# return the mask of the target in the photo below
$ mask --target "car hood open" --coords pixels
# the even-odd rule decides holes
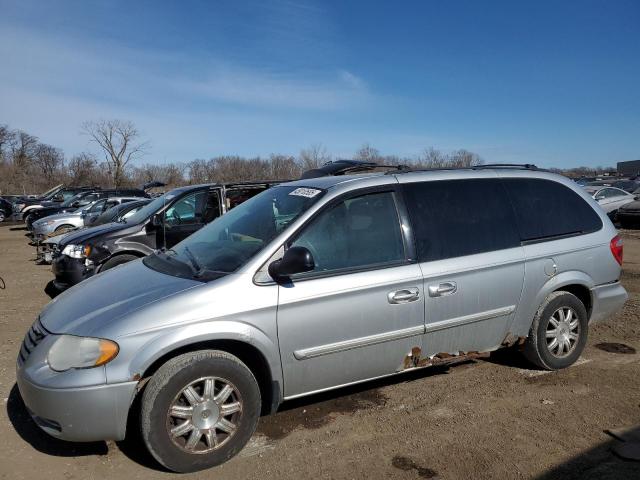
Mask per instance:
[[[180,278],[157,272],[143,265],[142,261],[137,260],[112,269],[85,280],[57,297],[45,307],[40,316],[40,321],[47,330],[53,333],[64,333],[82,336],[95,336],[109,324],[123,316],[156,301],[203,284],[195,280]]]

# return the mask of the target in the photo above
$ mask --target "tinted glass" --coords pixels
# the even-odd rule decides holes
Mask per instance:
[[[520,242],[513,212],[504,188],[498,179],[471,179],[469,180],[436,181],[406,184],[405,188],[407,204],[414,229],[419,261],[431,261],[511,248],[519,246]]]
[[[600,218],[590,205],[574,191],[558,182],[541,179],[512,178],[503,180],[516,212],[521,237],[525,241],[531,241],[567,235],[590,233],[602,229],[602,222]]]
[[[202,223],[202,215],[207,195],[207,191],[201,190],[185,196],[177,201],[165,211],[165,221],[168,226],[182,225],[187,224]]]
[[[96,202],[87,210],[91,213],[95,213],[102,212],[106,202],[107,201],[103,199]]]
[[[311,251],[316,265],[314,272],[322,272],[363,267],[400,262],[405,258],[404,247],[393,192],[370,194],[346,200],[331,208],[320,213],[292,244],[292,246],[303,246]]]

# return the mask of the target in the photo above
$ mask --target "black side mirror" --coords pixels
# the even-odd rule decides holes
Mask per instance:
[[[151,218],[151,225],[155,227],[158,227],[162,226],[163,222],[162,214],[154,214]]]
[[[315,262],[311,253],[307,248],[299,246],[295,246],[287,249],[282,258],[271,263],[268,268],[269,275],[276,281],[287,278],[294,274],[311,271],[315,268]]]

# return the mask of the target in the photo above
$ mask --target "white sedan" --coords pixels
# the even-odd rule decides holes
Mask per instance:
[[[585,190],[592,196],[611,218],[613,218],[620,207],[635,200],[635,195],[627,192],[618,188],[605,186],[584,186]]]

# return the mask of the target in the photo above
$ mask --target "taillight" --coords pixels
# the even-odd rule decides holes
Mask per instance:
[[[617,234],[610,242],[610,248],[613,255],[617,262],[622,266],[623,260],[623,242],[622,238]]]

